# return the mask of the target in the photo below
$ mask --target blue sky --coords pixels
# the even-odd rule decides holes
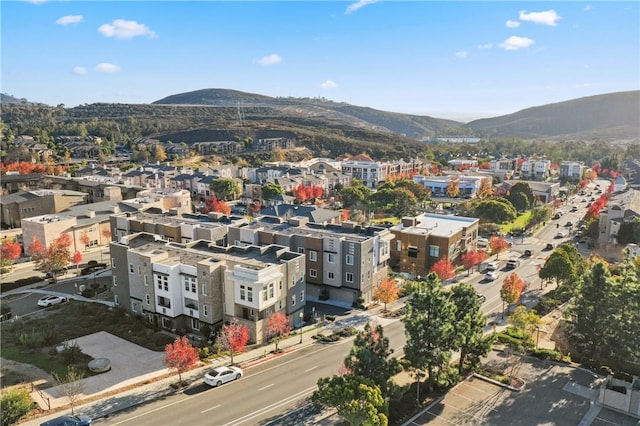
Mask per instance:
[[[317,97],[385,110],[460,119],[510,113],[524,108],[598,94],[640,89],[640,2],[607,2],[539,1],[534,2],[390,1],[233,1],[1,1],[1,92],[33,101],[70,106],[92,102],[149,103],[169,95],[207,88],[225,88],[272,96]]]

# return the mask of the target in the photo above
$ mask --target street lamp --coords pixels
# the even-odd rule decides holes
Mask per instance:
[[[420,386],[420,382],[421,378],[426,376],[427,375],[421,372],[417,372],[416,374],[417,384],[417,388],[416,386],[417,392],[417,399],[416,397],[417,406],[420,407],[420,400],[419,396]]]
[[[302,344],[303,324],[304,314],[302,310],[300,313],[299,311],[299,318],[301,323],[300,328],[300,342],[298,343]]]

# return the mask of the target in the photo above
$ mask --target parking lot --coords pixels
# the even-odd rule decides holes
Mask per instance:
[[[585,419],[584,425],[614,425],[627,426],[636,425],[637,420],[593,405],[590,400],[596,396],[595,391],[592,387],[598,379],[595,375],[569,366],[557,365],[527,358],[521,361],[502,353],[493,352],[488,364],[505,368],[524,380],[525,384],[521,391],[514,391],[478,378],[473,378],[459,384],[406,425],[528,425],[579,425]]]

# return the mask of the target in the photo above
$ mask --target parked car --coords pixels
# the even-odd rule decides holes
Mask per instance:
[[[555,237],[556,238],[565,238],[566,236],[567,235],[563,232],[558,232]]]
[[[577,206],[573,206],[571,210],[571,212],[576,212],[578,211],[578,207]]]
[[[243,373],[242,369],[234,366],[229,367],[218,367],[211,370],[205,374],[205,378],[204,380],[206,384],[213,387],[217,387],[223,384],[231,381],[236,380],[242,377]]]
[[[480,271],[495,271],[499,269],[499,264],[496,262],[484,262],[480,264]]]
[[[526,249],[524,252],[524,256],[529,257],[531,257],[533,253],[531,249]]]
[[[545,247],[545,250],[553,250],[554,248],[553,244],[551,243],[547,243]]]
[[[483,303],[486,301],[486,296],[478,292],[479,293],[476,293],[478,298],[482,304]]]
[[[489,271],[491,272],[486,273],[485,278],[488,281],[493,281],[497,279],[498,277],[498,273],[494,271]]]
[[[53,305],[67,302],[68,299],[66,297],[54,295],[47,295],[42,297],[38,300],[37,305],[41,307],[48,307]]]
[[[506,264],[507,267],[511,269],[513,269],[519,266],[520,263],[519,260],[515,259],[509,259]]]
[[[573,225],[574,224],[570,221],[567,221],[565,225],[565,227],[571,228]]]
[[[92,423],[92,419],[86,416],[65,415],[52,419],[41,424],[40,426],[90,426]]]

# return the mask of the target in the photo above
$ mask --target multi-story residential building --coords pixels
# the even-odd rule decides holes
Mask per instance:
[[[41,215],[58,213],[72,206],[80,204],[85,204],[87,199],[87,194],[77,191],[55,190],[37,190],[33,191],[16,193],[0,197],[1,219],[2,224],[10,228],[19,228],[21,225],[21,219]]]
[[[240,226],[249,222],[245,217],[225,216],[219,213],[201,214],[195,214],[185,213],[177,215],[169,215],[137,211],[125,213],[114,214],[110,216],[110,225],[111,233],[116,241],[125,236],[141,232],[157,235],[164,241],[186,244],[198,240],[205,240],[210,241],[219,246],[228,246],[228,226]]]
[[[498,159],[494,159],[489,162],[489,169],[493,172],[501,172],[506,173],[511,172],[515,172],[517,168],[517,160],[508,158],[502,158]]]
[[[597,239],[599,243],[617,243],[617,236],[623,223],[628,223],[640,219],[640,191],[633,189],[629,189],[623,192],[613,194],[608,202],[607,207],[600,212],[598,224],[599,233]]]
[[[294,326],[300,325],[300,313],[304,312],[306,300],[305,281],[305,256],[278,245],[237,247],[219,247],[210,242],[201,240],[186,244],[173,243],[160,240],[158,236],[146,232],[129,235],[111,243],[111,257],[113,289],[116,304],[137,315],[144,316],[148,321],[173,332],[197,332],[205,323],[215,330],[234,318],[250,329],[250,342],[262,343],[264,339],[264,325],[267,318],[275,312],[284,312]]]
[[[475,218],[447,215],[430,214],[426,213],[415,217],[404,217],[402,223],[389,228],[395,238],[391,246],[391,266],[400,271],[415,276],[426,276],[434,264],[441,259],[445,259],[452,263],[457,262],[461,254],[469,250],[475,250],[478,233],[479,220]]]
[[[340,225],[309,223],[306,217],[292,217],[287,220],[276,217],[263,216],[249,223],[229,227],[228,242],[234,245],[260,245],[277,244],[289,247],[293,252],[304,253],[306,260],[306,280],[308,297],[315,300],[326,298],[352,305],[360,299],[365,305],[373,302],[373,291],[387,275],[387,265],[390,258],[390,242],[394,237],[388,229],[376,227],[363,228],[351,222],[344,222]]]
[[[370,188],[376,188],[380,182],[386,180],[390,164],[386,162],[377,162],[370,159],[353,159],[358,157],[353,157],[350,159],[342,162],[341,171],[343,174],[348,175],[353,179],[357,179],[363,182],[364,185]]]
[[[21,174],[17,172],[7,172],[0,180],[0,185],[2,189],[2,194],[9,194],[21,191],[30,191],[40,189],[42,189],[42,181],[44,177],[43,173]]]
[[[464,198],[470,198],[475,197],[478,191],[485,176],[475,175],[463,175],[449,174],[451,175],[435,176],[427,176],[417,175],[413,177],[413,181],[429,189],[432,197],[447,197],[447,190],[451,182],[455,181],[459,189],[459,197]]]
[[[524,160],[521,165],[520,171],[523,178],[536,180],[541,181],[546,180],[550,175],[550,168],[551,164],[550,160]]]
[[[584,164],[580,162],[568,161],[562,161],[559,168],[559,174],[560,178],[573,181],[578,181],[582,179],[585,172],[587,168]]]

